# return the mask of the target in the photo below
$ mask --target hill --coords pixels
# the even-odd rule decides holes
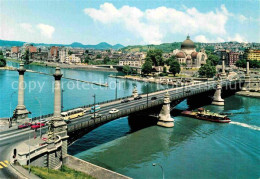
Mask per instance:
[[[121,49],[122,51],[127,52],[146,52],[151,49],[158,49],[162,50],[162,51],[167,53],[171,52],[175,49],[179,49],[181,45],[181,42],[175,42],[173,43],[165,43],[158,45],[140,45],[128,46]]]
[[[83,48],[100,49],[111,49],[109,48],[116,49],[123,48],[124,46],[120,44],[112,45],[105,42],[102,42],[96,45],[85,45],[81,43],[77,42],[75,42],[71,44],[54,44],[36,43],[31,43],[32,45],[37,46],[64,46],[76,48]],[[10,47],[15,46],[23,46],[24,43],[28,43],[27,42],[19,41],[14,41],[0,40],[0,46]]]

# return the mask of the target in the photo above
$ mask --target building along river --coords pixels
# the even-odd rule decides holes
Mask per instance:
[[[115,171],[134,178],[146,179],[156,179],[162,177],[162,170],[157,166],[152,166],[153,163],[158,163],[163,166],[165,174],[165,178],[260,178],[260,154],[259,150],[260,144],[260,139],[259,135],[260,131],[260,100],[255,98],[251,98],[239,96],[231,96],[225,99],[225,106],[220,106],[206,105],[205,108],[215,112],[222,112],[229,113],[232,122],[228,124],[221,124],[198,120],[195,119],[172,114],[175,120],[175,126],[172,128],[164,128],[153,125],[149,122],[149,118],[145,119],[136,117],[124,117],[108,123],[92,131],[81,138],[71,145],[68,151],[70,154],[82,159]],[[33,96],[36,96],[41,101],[43,114],[53,113],[53,93],[51,89],[51,84],[53,81],[53,77],[31,73],[26,73],[25,77],[25,81],[34,80],[34,81],[45,82],[47,86],[39,92],[40,86],[30,92],[26,89],[25,98],[26,96],[25,104],[27,108],[33,112],[33,115],[39,115],[39,105]],[[64,94],[64,105],[66,109],[93,103],[92,94],[97,93],[97,101],[109,100],[115,98],[115,90],[110,88],[100,87],[93,89],[82,90],[78,89],[70,89],[66,86]],[[11,83],[18,80],[18,73],[14,71],[0,71],[0,86],[2,94],[0,97],[1,102],[0,105],[1,117],[9,116],[9,104],[10,96],[12,92]],[[110,78],[107,76],[114,73],[108,72],[98,72],[63,69],[64,76],[73,78],[105,83],[115,82],[115,78]],[[146,84],[140,82],[118,79],[121,89],[117,91],[119,97],[131,95],[134,86],[136,85],[139,91],[146,93]],[[47,73],[53,73],[54,69],[48,67],[32,66],[28,66],[33,70],[41,71]],[[153,91],[166,87],[150,83],[149,90]],[[185,100],[175,108],[182,110],[189,108]],[[13,109],[17,102],[17,94],[13,95],[12,102]]]

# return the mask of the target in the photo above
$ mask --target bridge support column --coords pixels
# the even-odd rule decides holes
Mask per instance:
[[[245,76],[245,80],[244,84],[242,88],[242,91],[249,91],[250,85],[250,77],[249,64],[249,60],[247,60],[246,72]]]
[[[134,98],[138,96],[138,91],[136,87],[136,85],[133,90],[132,95]]]
[[[13,115],[13,119],[17,121],[18,122],[26,122],[23,120],[28,119],[28,115],[29,111],[26,108],[24,104],[24,74],[26,70],[23,63],[20,63],[20,67],[17,70],[19,74],[18,98],[18,104],[15,110],[14,111]]]
[[[222,106],[224,105],[224,101],[221,97],[221,90],[222,88],[220,82],[218,82],[217,87],[217,88],[213,97],[213,99],[212,104]]]
[[[167,127],[173,127],[174,125],[174,119],[171,117],[170,112],[170,105],[171,101],[170,100],[170,96],[168,92],[168,90],[164,97],[164,103],[160,112],[159,117],[159,121],[157,123],[158,126]]]
[[[222,63],[222,72],[220,76],[222,77],[220,78],[226,78],[225,65],[225,57],[223,54]]]
[[[53,143],[55,139],[58,136],[60,136],[62,141],[62,158],[66,157],[67,153],[67,137],[68,139],[67,130],[67,125],[66,123],[61,116],[61,78],[62,76],[59,65],[58,67],[57,65],[55,73],[53,75],[55,80],[54,89],[54,115],[50,121],[49,123],[48,138],[48,144],[53,147]],[[52,161],[51,158],[50,161]]]

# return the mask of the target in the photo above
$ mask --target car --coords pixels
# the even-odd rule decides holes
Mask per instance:
[[[134,100],[138,100],[143,98],[139,95],[140,96],[135,97]]]
[[[120,102],[122,103],[126,103],[130,101],[129,99],[125,99]]]
[[[38,123],[31,125],[31,129],[37,129],[41,127],[44,127],[46,125],[43,123]]]
[[[93,114],[91,117],[91,119],[97,118],[101,118],[103,116],[101,114],[95,113],[95,117]]]
[[[41,123],[45,123],[49,121],[46,119],[41,119],[40,121]]]
[[[31,123],[25,123],[20,125],[19,124],[18,129],[23,129],[28,127],[32,125]]]
[[[154,96],[154,97],[151,98],[151,100],[156,100],[158,98]]]
[[[119,112],[119,110],[114,108],[110,110],[109,113],[111,114]]]

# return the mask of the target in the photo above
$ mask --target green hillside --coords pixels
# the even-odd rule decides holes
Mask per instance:
[[[159,49],[163,51],[165,53],[169,53],[176,49],[180,49],[181,45],[182,42],[176,42],[172,43],[165,43],[158,45],[140,45],[128,46],[120,49],[125,52],[146,52],[150,49]],[[198,52],[201,48],[202,43],[195,43],[196,47],[197,47],[196,49]],[[208,46],[205,48],[206,50],[211,49],[209,50],[214,49],[213,44],[212,46]]]

